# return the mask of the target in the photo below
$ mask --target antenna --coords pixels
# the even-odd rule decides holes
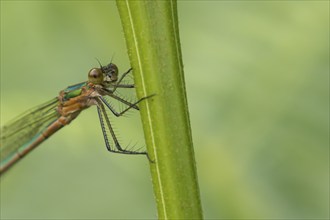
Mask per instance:
[[[99,64],[101,69],[102,69],[102,65],[99,60],[95,57],[95,58]]]
[[[112,63],[112,61],[115,55],[115,54],[114,52],[111,58],[110,63]]]

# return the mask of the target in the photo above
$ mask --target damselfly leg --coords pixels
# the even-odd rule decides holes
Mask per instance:
[[[114,153],[131,154],[139,154],[146,155],[150,161],[151,161],[146,151],[136,151],[129,149],[122,148],[118,140],[114,131],[107,113],[107,108],[117,117],[123,116],[128,110],[132,109],[139,110],[137,104],[144,100],[153,96],[154,95],[144,97],[134,102],[131,102],[123,98],[116,94],[117,88],[134,88],[134,84],[120,84],[125,77],[130,73],[131,69],[130,69],[122,75],[113,87],[113,89],[105,88],[101,91],[106,95],[95,98],[97,105],[97,109],[102,131],[107,150]],[[109,102],[105,97],[105,96],[109,96],[126,105],[124,109],[118,112]],[[112,147],[111,142],[109,139],[109,133],[113,141],[113,145]]]

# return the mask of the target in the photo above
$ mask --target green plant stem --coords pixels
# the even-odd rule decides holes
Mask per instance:
[[[134,76],[138,98],[156,94],[141,104],[141,115],[146,139],[148,154],[155,163],[150,163],[151,174],[157,205],[159,219],[203,219],[197,177],[186,96],[177,17],[177,8],[176,1],[139,1],[117,0],[117,5],[121,18]]]

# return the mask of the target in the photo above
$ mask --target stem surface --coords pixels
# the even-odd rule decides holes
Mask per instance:
[[[146,141],[148,153],[154,163],[150,163],[150,167],[159,219],[202,219],[202,212],[193,147],[189,118],[179,37],[176,1],[139,1],[117,0],[117,6],[120,14],[131,64],[133,68],[135,84],[139,98],[155,94],[154,96],[141,103],[141,115]]]

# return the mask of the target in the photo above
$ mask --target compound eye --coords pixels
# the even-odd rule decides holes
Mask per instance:
[[[104,72],[105,72],[107,77],[108,77],[106,81],[113,82],[117,81],[118,75],[118,68],[115,64],[111,63],[107,65],[106,68],[103,68]]]
[[[103,74],[101,69],[99,68],[94,68],[89,71],[88,76],[89,82],[93,83],[94,84],[101,84],[103,81]]]
[[[110,67],[112,75],[115,75],[117,78],[118,74],[118,68],[115,64],[111,63],[111,67]]]

